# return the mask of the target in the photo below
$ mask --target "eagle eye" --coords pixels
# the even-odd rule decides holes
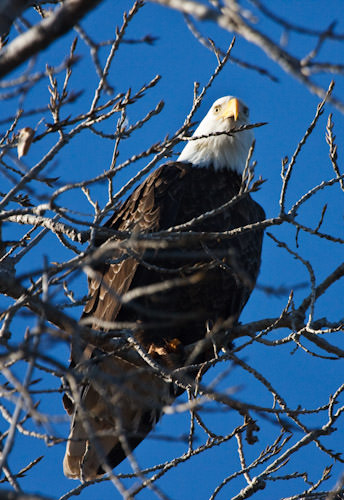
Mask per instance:
[[[221,106],[215,106],[214,109],[214,113],[217,114],[220,112],[221,108]]]

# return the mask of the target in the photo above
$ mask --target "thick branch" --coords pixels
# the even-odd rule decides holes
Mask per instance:
[[[155,3],[177,10],[184,14],[195,17],[198,21],[208,21],[213,22],[223,29],[240,35],[248,42],[259,47],[267,56],[281,67],[285,72],[290,74],[308,88],[313,93],[319,97],[324,98],[326,94],[325,90],[309,79],[310,72],[307,64],[295,57],[284,49],[263,33],[246,22],[245,18],[237,12],[236,5],[232,8],[229,2],[227,7],[221,10],[206,6],[195,0],[149,0]],[[327,99],[342,112],[344,112],[344,103],[334,97]]]
[[[3,52],[0,57],[0,78],[4,76],[38,52],[44,49],[57,39],[66,33],[91,10],[94,9],[101,0],[66,0],[63,4],[61,8],[56,9],[53,14],[41,21],[41,22],[13,40]]]
[[[48,500],[52,497],[40,496],[33,494],[27,494],[19,492],[7,491],[1,491],[0,494],[0,500]]]

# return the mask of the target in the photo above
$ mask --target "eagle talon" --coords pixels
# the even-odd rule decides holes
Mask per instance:
[[[177,338],[174,338],[168,342],[167,345],[168,349],[173,352],[175,352],[180,349],[183,348],[182,342]]]

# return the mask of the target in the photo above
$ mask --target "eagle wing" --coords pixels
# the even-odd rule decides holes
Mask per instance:
[[[182,165],[178,168],[167,168],[168,164],[161,167],[150,175],[143,184],[138,187],[123,205],[119,207],[107,222],[105,227],[124,232],[129,231],[133,234],[155,232],[166,226],[173,226],[175,222],[181,200],[182,190],[178,189],[178,183],[183,174]],[[140,259],[140,254],[137,258],[126,255],[122,259],[124,251],[113,252],[112,258],[121,261],[117,263],[104,263],[96,268],[98,278],[89,280],[89,293],[90,297],[83,312],[83,317],[91,316],[109,321],[114,321],[121,307],[120,301],[114,299],[108,290],[115,290],[117,295],[122,296],[129,290],[138,267]],[[102,242],[98,240],[95,245],[100,246]],[[104,241],[103,245],[107,245],[109,241]],[[162,221],[162,211],[165,213]]]

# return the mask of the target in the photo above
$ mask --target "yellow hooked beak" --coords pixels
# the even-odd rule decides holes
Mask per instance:
[[[232,98],[226,103],[222,112],[218,117],[224,119],[228,118],[232,118],[233,117],[235,121],[238,119],[240,107],[240,104],[237,98]]]

